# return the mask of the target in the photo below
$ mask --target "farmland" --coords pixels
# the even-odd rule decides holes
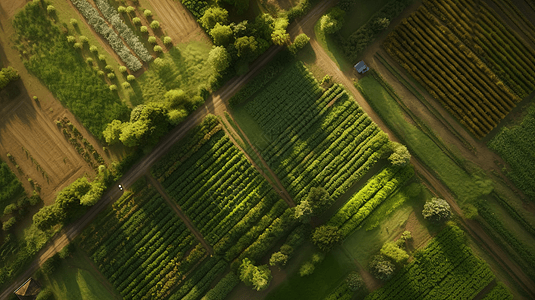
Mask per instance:
[[[402,269],[382,288],[366,297],[366,299],[390,299],[394,297],[398,299],[413,299],[418,296],[424,299],[472,299],[494,279],[494,275],[486,263],[474,256],[469,246],[465,244],[464,232],[459,228],[453,225],[449,225],[440,232],[426,247],[423,251],[416,254],[413,261]]]
[[[206,258],[206,251],[193,236],[186,227],[174,213],[164,202],[153,188],[144,188],[135,194],[127,194],[114,204],[112,208],[105,211],[82,233],[79,243],[100,270],[121,295],[124,299],[139,299],[146,295],[153,295],[158,298],[167,296],[177,284],[183,281],[184,276],[193,269],[195,265]]]
[[[520,99],[509,90],[480,59],[455,36],[451,31],[440,24],[424,7],[420,7],[417,11],[401,23],[389,37],[384,45],[388,53],[397,59],[400,64],[415,78],[426,87],[429,93],[436,98],[464,125],[477,137],[482,138],[492,130],[511,110]]]
[[[276,237],[291,229],[295,221],[288,219],[289,214],[285,212],[288,206],[274,191],[236,146],[229,140],[215,116],[209,116],[180,144],[175,146],[171,152],[153,167],[152,174],[161,181],[170,197],[177,203],[203,235],[206,241],[213,246],[216,254],[224,256],[226,260],[230,262],[240,255],[250,257],[260,258],[270,244],[260,242],[267,231]],[[281,221],[286,227],[276,228]]]
[[[335,200],[363,176],[377,161],[383,152],[388,151],[388,138],[350,97],[341,85],[334,85],[324,92],[319,86],[319,84],[300,62],[289,66],[285,71],[251,99],[242,109],[247,113],[241,120],[254,120],[254,125],[241,125],[247,135],[256,137],[256,145],[264,158],[277,175],[292,197],[298,202],[305,197],[311,187],[323,186]],[[253,126],[260,129],[255,133],[246,131]],[[236,118],[240,123],[240,112]]]

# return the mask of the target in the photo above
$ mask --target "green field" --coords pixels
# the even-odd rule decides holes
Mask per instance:
[[[346,11],[346,20],[339,32],[342,37],[346,38],[362,26],[377,12],[388,3],[391,1],[389,0],[379,0],[375,1],[363,0],[358,0],[356,1],[352,1],[351,9],[348,11]]]
[[[103,300],[120,299],[117,292],[112,288],[91,264],[90,261],[82,251],[75,251],[71,257],[64,259],[54,273],[50,275],[40,275],[44,279],[38,278],[42,284],[42,289],[50,289],[53,293],[56,299],[72,299],[95,300]]]
[[[5,207],[10,204],[17,200],[17,198],[24,194],[24,189],[20,181],[11,170],[8,165],[8,164],[0,160],[0,186],[2,187],[0,191],[0,212],[3,214]]]

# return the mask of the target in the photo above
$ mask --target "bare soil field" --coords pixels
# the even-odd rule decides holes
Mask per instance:
[[[30,178],[41,187],[41,195],[46,205],[54,201],[56,192],[75,179],[85,173],[92,174],[92,170],[63,135],[50,117],[42,109],[43,105],[34,102],[24,88],[23,81],[16,82],[20,86],[21,94],[12,100],[3,99],[0,114],[0,156],[5,158],[8,152],[13,156],[20,167],[20,171],[16,169],[12,163],[8,163],[14,172],[19,178],[29,193],[33,188],[27,179]],[[60,109],[57,113],[63,116],[65,112]],[[54,108],[50,107],[49,113],[53,113]],[[56,101],[47,99],[46,101]],[[38,170],[37,163],[40,167]]]
[[[5,20],[10,18],[14,16],[17,11],[25,5],[25,4],[30,1],[24,0],[0,0],[0,17]]]
[[[150,7],[155,19],[160,22],[161,29],[164,33],[172,38],[174,44],[181,43],[186,43],[190,41],[210,41],[210,39],[196,21],[192,14],[178,1],[172,0],[160,0],[150,1],[142,0],[140,3],[142,7]]]

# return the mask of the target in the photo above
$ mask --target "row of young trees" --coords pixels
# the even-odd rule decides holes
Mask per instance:
[[[446,108],[464,124],[475,135],[481,138],[493,129],[502,118],[512,109],[519,98],[510,92],[484,64],[445,27],[440,25],[436,19],[426,12],[425,7],[420,7],[419,10],[403,21],[389,37],[384,45],[390,55],[396,58],[404,68],[423,84],[433,96],[441,101]]]
[[[105,20],[101,17],[97,9],[85,0],[71,0],[74,5],[87,20],[90,25],[94,28],[96,32],[103,36],[108,42],[112,48],[130,70],[135,71],[139,70],[142,66],[141,62],[134,56],[115,32],[113,28],[108,25]]]

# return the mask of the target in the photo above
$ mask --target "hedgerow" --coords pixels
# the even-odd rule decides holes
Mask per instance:
[[[2,68],[0,71],[0,90],[4,88],[6,86],[12,81],[14,81],[20,78],[19,74],[18,74],[17,70],[10,66],[6,68]]]

